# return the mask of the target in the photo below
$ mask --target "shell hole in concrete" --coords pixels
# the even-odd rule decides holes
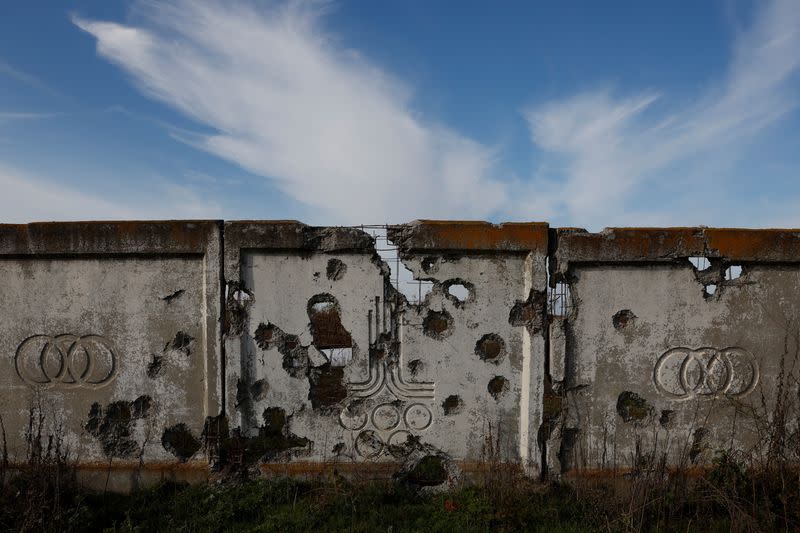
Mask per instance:
[[[704,297],[708,298],[712,296],[716,293],[717,289],[717,285],[715,284],[709,284],[704,286]]]
[[[347,271],[347,266],[344,262],[337,258],[330,258],[327,264],[326,271],[326,275],[329,280],[333,281],[337,281],[343,278]]]
[[[327,313],[332,312],[335,308],[335,303],[328,301],[319,302],[312,304],[311,309],[316,313]]]
[[[430,337],[440,339],[450,335],[453,322],[452,316],[445,310],[440,311],[429,310],[423,321],[423,330],[426,335]]]
[[[506,351],[505,343],[502,337],[495,333],[484,334],[476,343],[475,352],[482,360],[489,362],[497,363],[502,357]]]
[[[333,367],[343,367],[350,363],[352,359],[352,348],[329,348],[327,349],[321,349],[320,352],[322,352],[328,360],[332,368]]]
[[[319,350],[335,348],[352,348],[353,344],[351,335],[344,327],[341,321],[340,308],[337,299],[328,293],[322,293],[314,296],[310,299],[307,306],[314,346]]]
[[[726,269],[725,274],[725,280],[731,281],[740,278],[742,274],[742,265],[731,265]]]
[[[421,262],[421,266],[424,272],[428,274],[431,274],[438,270],[437,257],[429,256],[424,258]]]
[[[555,286],[548,289],[548,312],[551,316],[564,317],[568,315],[570,309],[571,295],[569,285],[564,282],[558,282]]]
[[[449,294],[458,300],[462,302],[466,301],[470,297],[470,292],[468,288],[464,285],[460,283],[455,283],[457,284],[450,285],[447,290]]]
[[[612,323],[615,329],[619,330],[624,328],[637,317],[635,315],[630,309],[624,309],[617,312],[612,318]]]
[[[697,271],[704,271],[710,267],[710,263],[707,257],[700,256],[695,256],[687,258],[689,261]]]
[[[248,302],[252,299],[252,295],[248,292],[244,290],[240,289],[235,289],[230,296],[236,301],[242,303]]]
[[[501,376],[495,376],[488,382],[487,389],[492,396],[495,400],[499,400],[502,395],[506,392],[509,386],[509,382],[505,377]]]
[[[463,402],[459,395],[451,395],[446,398],[442,404],[443,410],[445,415],[450,415],[457,414],[461,411],[463,406]]]

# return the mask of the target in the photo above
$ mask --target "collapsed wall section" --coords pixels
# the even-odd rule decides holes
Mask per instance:
[[[556,383],[559,422],[550,439],[548,459],[550,473],[588,474],[593,471],[641,473],[660,467],[693,467],[709,465],[721,450],[750,459],[763,459],[797,435],[796,421],[800,316],[800,232],[785,230],[743,230],[700,228],[618,228],[599,233],[562,229],[553,231],[552,283],[567,282],[572,299],[567,315],[551,322],[550,372]]]
[[[221,264],[221,224],[213,221],[42,223],[23,225],[0,225],[0,301],[3,305],[0,332],[0,410],[4,444],[11,464],[56,460],[64,456],[91,470],[92,465],[129,471],[149,465],[207,468],[201,439],[206,417],[219,415],[222,405],[219,325]]]

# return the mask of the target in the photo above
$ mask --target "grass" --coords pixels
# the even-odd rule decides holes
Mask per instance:
[[[94,492],[79,488],[70,476],[42,470],[24,472],[7,480],[0,495],[0,529],[8,531],[240,531],[266,532],[313,531],[391,532],[554,531],[747,531],[798,530],[800,505],[796,487],[787,493],[786,487],[769,487],[726,459],[697,480],[678,479],[653,481],[644,500],[641,496],[644,480],[626,482],[624,487],[595,479],[591,484],[542,484],[520,477],[437,491],[395,482],[352,482],[335,475],[313,480],[266,478],[235,479],[196,485],[170,483],[125,495]]]
[[[205,531],[346,531],[361,532],[384,531],[400,532],[405,531],[592,531],[588,515],[569,488],[562,486],[550,487],[529,483],[510,500],[499,506],[496,496],[486,489],[470,487],[447,491],[427,491],[391,482],[351,483],[335,476],[323,480],[269,479],[230,480],[217,484],[190,485],[170,483],[126,495],[85,491],[69,482],[61,482],[59,501],[55,501],[54,484],[43,490],[39,480],[26,480],[21,476],[5,485],[0,503],[0,529],[11,531]],[[37,513],[21,512],[33,493],[48,495],[37,499]]]

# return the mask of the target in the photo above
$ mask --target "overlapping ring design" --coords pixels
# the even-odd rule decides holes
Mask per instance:
[[[32,386],[44,386],[59,385],[65,387],[77,387],[96,388],[108,383],[114,376],[116,369],[116,350],[110,341],[98,335],[79,336],[70,334],[55,335],[35,335],[27,338],[19,346],[15,354],[15,368],[18,375],[23,381]]]
[[[678,347],[667,351],[656,362],[653,375],[654,384],[661,393],[674,400],[681,400],[722,395],[734,398],[742,397],[752,392],[758,383],[760,376],[759,367],[751,354],[742,348],[730,347],[720,349],[705,347],[695,349]],[[665,370],[669,365],[678,370],[670,376]],[[691,374],[698,376],[693,381]],[[742,375],[737,376],[737,369]]]

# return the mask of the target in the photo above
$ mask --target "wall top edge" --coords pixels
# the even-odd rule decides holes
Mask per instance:
[[[558,228],[554,230],[556,258],[562,272],[567,263],[586,262],[646,262],[671,261],[679,258],[694,257],[703,257],[723,259],[727,261],[758,262],[800,262],[800,229],[766,229],[687,227],[661,228],[633,228],[606,228],[602,232],[592,233],[579,229]]]
[[[387,233],[389,239],[404,253],[411,253],[429,251],[450,251],[523,252],[539,251],[546,254],[549,240],[549,224],[541,222],[508,222],[497,224],[481,221],[454,221],[418,220],[408,224],[389,226]]]
[[[0,255],[62,255],[149,254],[203,254],[219,238],[222,222],[213,220],[173,220],[169,221],[97,221],[75,222],[41,222],[26,224],[0,224]]]

